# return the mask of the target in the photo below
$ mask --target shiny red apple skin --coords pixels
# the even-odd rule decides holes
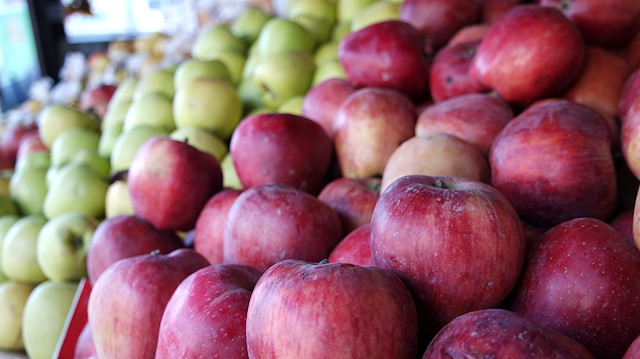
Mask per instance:
[[[165,255],[159,254],[148,254],[123,259],[115,263],[104,272],[93,286],[88,302],[88,317],[98,357],[102,359],[129,358],[133,359],[154,358],[155,354],[161,319],[167,303],[178,286],[184,279],[194,272],[209,265],[206,259],[193,250],[182,248]]]
[[[160,136],[149,139],[141,146],[136,153],[129,168],[127,180],[129,192],[133,208],[136,215],[148,221],[161,230],[180,231],[188,231],[194,228],[198,215],[208,199],[222,189],[222,171],[219,163],[215,157],[208,153],[199,150],[185,142],[174,140],[168,137]]]
[[[322,200],[335,210],[341,221],[344,235],[362,225],[370,223],[372,214],[380,194],[381,178],[377,177],[359,178],[339,177],[329,182],[318,195],[318,199]]]
[[[309,193],[317,194],[323,185],[324,178],[329,168],[333,152],[332,141],[319,124],[305,117],[292,114],[278,113],[262,113],[249,116],[243,119],[232,134],[229,147],[238,177],[245,188],[271,183],[278,183],[285,184]]]
[[[451,44],[440,49],[435,55],[431,63],[429,81],[430,79],[430,92],[434,102],[440,102],[444,100],[466,94],[479,93],[484,89],[478,87],[476,83],[471,81],[469,75],[469,68],[476,50],[480,43],[480,39]]]
[[[459,178],[412,175],[395,180],[381,195],[374,212],[371,224],[371,247],[374,263],[397,274],[409,288],[416,302],[421,329],[434,333],[456,317],[471,311],[499,306],[516,284],[524,261],[525,243],[522,224],[511,204],[494,188],[484,183]]]
[[[424,36],[425,46],[425,52],[428,54],[434,54],[449,41],[452,36],[462,27],[478,22],[479,16],[479,5],[477,0],[404,0],[400,7],[399,19],[407,22],[412,25]]]
[[[36,152],[49,152],[49,148],[43,143],[38,131],[30,131],[23,136],[20,141],[16,154],[16,160],[20,158]]]
[[[352,94],[356,89],[350,82],[342,78],[330,78],[311,87],[304,97],[301,110],[301,115],[314,121],[321,125],[329,137],[333,140],[333,124],[335,120],[337,111],[340,106],[348,96]]]
[[[224,188],[209,199],[198,216],[194,230],[194,249],[205,257],[212,264],[219,264],[223,263],[223,236],[225,224],[229,210],[231,206],[242,191],[241,189],[229,188]]]
[[[95,346],[91,333],[91,328],[87,322],[82,330],[78,336],[76,343],[73,359],[98,359]]]
[[[639,359],[640,357],[640,334],[633,342],[629,347],[622,358],[623,359]]]
[[[111,265],[121,259],[150,253],[157,250],[159,254],[167,254],[177,249],[185,247],[184,241],[174,232],[160,230],[147,221],[133,215],[121,215],[102,220],[94,232],[87,255],[87,267],[88,277],[91,283],[95,283],[102,273]]]
[[[343,236],[341,223],[337,214],[329,205],[312,195],[289,186],[278,184],[266,184],[245,189],[235,200],[228,213],[223,236],[223,263],[245,264],[264,271],[277,262],[287,259],[297,259],[309,261],[318,261],[325,259]]]
[[[0,156],[7,160],[10,165],[14,166],[17,159],[17,155],[22,139],[29,134],[38,132],[37,125],[35,124],[8,124],[3,130],[0,136]]]
[[[640,68],[632,71],[626,80],[622,88],[619,96],[618,111],[619,117],[622,123],[627,116],[627,114],[633,105],[640,96]]]
[[[464,314],[456,318],[445,326],[430,343],[422,358],[426,359],[480,357],[484,358],[561,359],[596,359],[584,346],[574,340],[546,327],[540,325],[524,317],[506,309],[482,309],[477,311]]]
[[[598,358],[620,358],[631,343],[640,333],[640,314],[635,305],[640,299],[640,282],[636,280],[640,275],[640,252],[625,240],[619,232],[601,220],[590,218],[575,218],[555,226],[545,233],[531,253],[523,271],[523,276],[514,292],[514,299],[510,309],[526,317],[572,338],[582,344]]]
[[[534,225],[547,228],[572,218],[587,216],[602,219],[608,218],[617,206],[617,188],[616,171],[611,150],[611,139],[606,121],[600,113],[588,107],[566,100],[550,99],[538,102],[525,110],[507,124],[495,139],[490,152],[490,162],[492,170],[492,185],[510,201],[523,219]]]
[[[636,178],[640,179],[640,97],[633,103],[622,120],[620,131],[620,150],[630,171],[633,173]]]
[[[516,5],[494,22],[483,38],[470,65],[469,74],[472,81],[485,88],[495,90],[505,101],[520,106],[525,106],[535,101],[562,93],[577,77],[581,71],[585,56],[585,45],[582,36],[574,23],[557,9],[531,4]]]
[[[421,136],[441,132],[456,136],[463,140],[476,146],[484,155],[488,156],[490,149],[495,138],[505,125],[513,119],[514,113],[508,104],[500,98],[487,94],[466,94],[445,100],[427,107],[419,114],[415,129],[416,135]]]
[[[417,29],[407,22],[399,20],[389,20],[373,24],[347,35],[340,41],[338,51],[338,58],[344,69],[348,80],[357,88],[370,87],[378,87],[394,89],[403,93],[415,100],[426,97],[428,91],[429,63],[424,57],[423,44],[423,37]]]
[[[501,16],[515,6],[528,2],[527,0],[478,0],[480,7],[480,20],[482,23],[491,24],[497,20]]]
[[[398,277],[386,270],[372,266],[360,266],[344,263],[312,263],[296,260],[285,260],[268,269],[256,284],[250,300],[247,315],[247,345],[250,358],[274,359],[279,358],[304,358],[309,359],[346,357],[356,359],[363,358],[372,359],[381,358],[414,359],[417,354],[418,329],[415,305],[407,288]]]
[[[160,325],[155,359],[194,358],[248,358],[245,336],[247,311],[252,291],[262,272],[249,266],[234,264],[219,264],[205,267],[194,272],[179,284],[165,307]]]
[[[95,87],[86,89],[82,91],[80,99],[79,108],[83,111],[92,111],[101,119],[104,117],[108,109],[110,101],[117,88],[117,85],[106,84],[102,84]]]
[[[633,235],[633,222],[634,210],[630,209],[622,212],[613,217],[608,223],[614,228],[620,232],[627,241],[635,246],[635,243]]]
[[[370,223],[368,223],[356,228],[350,232],[337,244],[328,257],[328,261],[332,263],[349,263],[361,266],[370,265],[374,265],[373,258],[372,258],[370,241],[371,231],[371,227]]]

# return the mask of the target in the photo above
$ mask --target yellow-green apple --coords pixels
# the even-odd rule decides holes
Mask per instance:
[[[333,138],[333,128],[337,111],[340,106],[356,89],[349,81],[343,78],[332,78],[321,82],[311,87],[304,97],[302,108],[301,115],[310,119],[320,124],[331,139]]]
[[[532,321],[521,315],[505,309],[482,309],[459,316],[446,325],[429,344],[422,358],[429,359],[457,357],[498,357],[539,358],[596,359],[582,344],[556,331]]]
[[[115,141],[110,159],[111,172],[115,173],[126,170],[129,168],[134,157],[139,148],[148,140],[157,136],[167,136],[171,133],[164,128],[153,126],[137,126],[130,130],[122,133]]]
[[[173,131],[176,127],[176,121],[174,120],[173,103],[173,98],[161,92],[151,92],[140,96],[132,103],[127,112],[123,125],[123,133],[139,126],[151,126],[163,128],[167,131]]]
[[[18,208],[15,203],[11,198],[12,197],[2,194],[0,194],[0,216],[12,215],[16,215],[20,214]]]
[[[94,284],[88,302],[88,319],[98,357],[103,359],[116,358],[154,358],[161,319],[166,305],[175,290],[184,279],[194,272],[209,265],[206,259],[192,249],[181,248],[166,254],[151,253],[122,259],[114,263],[106,269]]]
[[[240,189],[244,188],[236,172],[232,157],[230,153],[227,153],[221,161],[221,167],[223,174],[223,186],[230,188]]]
[[[230,209],[236,198],[242,193],[242,189],[224,188],[221,191],[213,195],[207,202],[201,211],[196,222],[194,230],[194,249],[204,256],[211,264],[219,264],[223,263],[223,244],[225,223]]]
[[[173,100],[173,116],[177,128],[194,126],[209,130],[222,139],[228,139],[241,119],[243,109],[241,100],[235,87],[230,82],[218,79],[203,77],[198,77],[186,84],[178,90]]]
[[[319,45],[314,52],[314,60],[317,66],[319,66],[326,62],[338,59],[338,55],[339,41],[330,40],[326,42]]]
[[[213,78],[230,82],[231,76],[228,68],[224,63],[217,59],[207,60],[200,60],[191,58],[180,63],[177,68],[174,77],[174,84],[176,91],[180,91],[183,87],[196,78],[203,77]]]
[[[212,132],[204,128],[196,126],[187,126],[178,128],[170,133],[169,137],[175,140],[184,141],[200,150],[212,154],[219,162],[228,152],[228,147],[226,142]]]
[[[351,32],[354,32],[362,29],[368,26],[381,22],[393,20],[400,20],[400,10],[401,4],[390,0],[377,0],[367,6],[351,20],[350,24]]]
[[[11,177],[9,184],[10,197],[16,205],[20,213],[25,215],[38,214],[42,214],[45,200],[48,190],[47,182],[46,178],[48,169],[43,167],[36,167],[34,168],[28,168],[15,172]]]
[[[234,36],[244,41],[247,46],[249,46],[254,43],[261,33],[263,27],[273,16],[272,14],[259,7],[248,7],[236,18],[232,22],[229,29]]]
[[[332,32],[332,37],[330,41],[338,41],[338,42],[351,32],[351,23],[348,21],[340,21],[335,24],[333,29]]]
[[[467,94],[477,93],[482,91],[475,82],[472,82],[469,76],[469,68],[476,50],[480,43],[480,40],[471,40],[449,45],[438,50],[433,57],[430,65],[429,86],[431,97],[434,102],[440,102],[447,99]]]
[[[371,236],[371,226],[369,222],[358,227],[346,234],[334,248],[329,255],[327,260],[332,263],[348,263],[361,266],[373,266],[374,264],[371,252],[370,238]]]
[[[332,154],[332,144],[330,139],[319,124],[302,116],[280,113],[264,113],[249,116],[242,120],[233,133],[230,143],[230,151],[237,174],[244,187],[250,187],[270,183],[286,184],[302,191],[317,194],[323,185],[324,177],[328,170]]]
[[[347,234],[358,227],[362,225],[370,223],[374,208],[380,195],[381,181],[381,177],[354,178],[345,177],[338,177],[325,185],[317,197],[334,209],[340,218],[342,224],[343,234]]]
[[[113,153],[114,147],[116,142],[122,133],[124,125],[124,121],[119,123],[108,127],[101,131],[100,135],[100,139],[98,145],[98,153],[102,156],[110,160]]]
[[[542,325],[546,326],[578,341],[599,358],[620,358],[640,332],[640,314],[633,305],[640,297],[640,282],[634,279],[640,276],[640,252],[625,240],[617,230],[599,219],[582,217],[568,220],[553,227],[545,233],[529,254],[523,272],[523,276],[514,292],[510,309]]]
[[[286,259],[298,259],[312,261],[319,261],[326,258],[330,252],[342,237],[342,230],[340,220],[337,214],[329,205],[310,194],[288,186],[274,183],[254,186],[246,189],[237,197],[229,210],[223,233],[223,263],[235,263],[246,264],[263,271],[279,261]]]
[[[486,156],[474,145],[453,135],[442,133],[432,133],[427,135],[415,136],[405,141],[396,148],[387,161],[382,177],[380,191],[383,192],[392,182],[401,177],[417,174],[432,176],[443,176],[463,178],[481,182],[489,183],[491,170]]]
[[[514,113],[508,104],[499,98],[488,94],[464,94],[427,106],[419,113],[415,128],[416,137],[437,133],[445,133],[456,136],[463,140],[476,146],[487,157],[495,138],[505,125],[513,119]]]
[[[102,119],[107,112],[109,103],[118,86],[111,84],[99,84],[99,85],[86,88],[82,90],[78,106],[81,110],[86,112],[91,111],[96,114],[98,118]]]
[[[186,231],[193,229],[199,213],[208,199],[222,188],[222,171],[219,163],[211,154],[201,151],[186,143],[174,140],[166,136],[159,136],[147,140],[139,149],[135,155],[128,172],[127,180],[131,201],[136,215],[148,221],[161,230]]]
[[[97,129],[100,125],[98,119],[90,114],[69,106],[57,104],[49,104],[42,109],[38,116],[38,129],[42,141],[49,149],[57,136],[65,130],[72,127],[78,126]]]
[[[261,94],[259,90],[258,85],[251,76],[243,78],[236,86],[236,89],[241,101],[243,109],[243,115],[245,116],[252,112],[264,110],[264,109],[268,108],[261,98]],[[269,111],[273,111],[273,108],[269,108]]]
[[[5,236],[3,243],[2,256],[0,262],[2,266],[2,270],[8,279],[25,283],[36,284],[43,282],[46,278],[37,261],[37,238],[40,230],[46,222],[46,219],[40,215],[29,215],[22,217],[13,224]]]
[[[520,4],[528,2],[524,0],[478,0],[480,7],[480,21],[489,25],[496,21],[499,17],[508,11],[513,7]]]
[[[395,149],[404,141],[414,136],[416,119],[415,108],[409,97],[401,92],[391,89],[371,87],[366,87],[356,91],[344,100],[338,109],[334,119],[333,137],[336,156],[343,176],[357,178],[369,177],[382,175],[387,161]]]
[[[111,265],[121,259],[150,253],[156,251],[160,254],[166,254],[185,246],[179,235],[174,232],[159,230],[150,223],[134,215],[120,215],[103,220],[96,228],[92,236],[86,259],[87,274],[91,283],[95,283],[104,271]]]
[[[102,119],[101,124],[101,130],[104,131],[114,126],[121,125],[123,124],[127,113],[130,107],[134,100],[128,98],[115,103],[111,103],[109,108]]]
[[[350,23],[355,17],[369,5],[379,0],[336,0],[336,17],[338,22],[346,23]]]
[[[279,17],[271,17],[264,25],[254,45],[258,62],[273,55],[284,52],[304,52],[310,54],[315,50],[316,45],[316,41],[313,35],[301,25],[290,19]]]
[[[248,358],[245,338],[247,310],[252,291],[262,272],[250,266],[237,264],[220,264],[205,267],[196,271],[181,282],[166,305],[160,325],[155,359],[196,358],[217,356],[227,358]]]
[[[8,279],[4,273],[2,262],[3,257],[2,252],[4,244],[3,244],[7,234],[10,229],[21,217],[20,215],[4,215],[0,217],[0,283],[7,281]]]
[[[429,64],[424,56],[422,36],[413,26],[406,22],[398,20],[391,20],[377,23],[351,33],[343,38],[340,42],[338,53],[339,59],[343,66],[348,79],[355,87],[381,87],[395,89],[414,99],[424,98],[428,91],[429,79]]]
[[[600,113],[587,106],[560,99],[549,99],[533,104],[509,122],[495,138],[489,156],[492,173],[492,185],[507,197],[524,220],[541,227],[549,227],[572,218],[581,217],[608,218],[617,206],[617,190],[616,171],[611,150],[611,138],[606,121]]]
[[[51,156],[49,151],[40,151],[21,156],[16,162],[13,171],[12,175],[25,170],[37,168],[41,168],[48,169],[51,165]]]
[[[22,316],[25,304],[35,285],[13,281],[7,281],[0,283],[0,317],[2,317],[2,321],[0,321],[0,348],[5,350],[20,351],[24,350],[24,345],[22,337]]]
[[[90,167],[96,173],[103,178],[108,179],[111,172],[110,167],[110,158],[100,155],[97,150],[87,149],[89,150],[81,150],[74,154],[70,159],[69,164],[84,164]]]
[[[583,35],[587,44],[612,48],[621,48],[628,44],[634,36],[640,29],[640,3],[633,0],[614,0],[610,1],[605,4],[598,1],[590,0],[574,0],[570,1],[550,0],[537,0],[540,5],[556,8],[560,10],[570,19],[575,23]]]
[[[87,275],[87,255],[93,234],[99,224],[98,220],[83,213],[69,212],[48,220],[39,232],[36,247],[36,255],[38,263],[42,271],[49,280],[56,281],[78,281]]]
[[[110,218],[122,215],[134,215],[134,210],[130,198],[126,176],[126,171],[120,172],[124,178],[120,178],[116,175],[114,175],[110,182],[105,198],[105,218]]]
[[[444,46],[457,31],[464,26],[472,24],[478,21],[480,13],[480,6],[477,0],[404,0],[401,5],[399,16],[400,20],[406,21],[412,25],[424,36],[425,46],[425,52],[428,54],[435,54],[440,48]]]
[[[308,16],[328,23],[332,25],[337,21],[336,14],[336,3],[332,0],[299,0],[291,2],[287,9],[286,17],[294,19],[300,16]]]
[[[608,223],[610,225],[621,233],[626,240],[636,246],[634,239],[633,232],[633,225],[634,209],[632,208],[623,211],[619,213],[609,220]]]
[[[269,268],[259,279],[250,298],[246,321],[246,340],[249,358],[316,358],[339,357],[362,358],[416,358],[418,343],[418,326],[415,306],[407,288],[397,276],[387,270],[373,266],[360,266],[344,263],[314,263],[292,259],[282,261]]]
[[[623,86],[619,95],[618,112],[619,118],[622,123],[625,119],[627,117],[627,113],[636,101],[636,99],[640,97],[640,68],[633,70],[633,71],[626,80]]]
[[[302,104],[304,100],[304,95],[298,95],[290,98],[277,108],[276,112],[291,114],[302,116]]]
[[[32,291],[27,299],[23,311],[22,335],[26,353],[29,358],[38,359],[45,359],[52,358],[55,352],[61,334],[65,325],[69,311],[72,306],[78,286],[78,282],[65,282],[45,281],[36,286]]]
[[[320,44],[329,41],[332,37],[333,27],[335,26],[335,22],[322,17],[323,14],[319,13],[304,13],[292,14],[287,17],[301,26],[309,32],[314,38],[316,44]],[[314,2],[329,4],[329,8],[335,6],[329,2],[331,1],[323,0],[310,0]],[[305,4],[310,2],[309,0],[295,1],[292,8],[298,3]]]
[[[236,85],[242,80],[246,63],[248,58],[248,54],[234,50],[223,50],[216,55],[215,59],[223,63],[227,67],[229,74],[229,80],[232,84]]]
[[[168,68],[158,68],[152,70],[140,77],[135,87],[132,99],[135,103],[135,101],[150,93],[161,93],[172,99],[176,89],[174,83],[174,72]]]
[[[292,97],[305,94],[311,86],[316,66],[312,56],[309,52],[301,51],[288,51],[286,52],[280,52],[261,59],[256,65],[252,78],[256,85],[261,99],[264,104],[272,108],[277,108]]]
[[[79,212],[95,218],[103,218],[105,213],[105,199],[107,190],[109,185],[106,179],[86,164],[80,163],[71,163],[59,169],[61,170],[56,174],[46,194],[43,205],[43,212],[46,218],[52,219],[62,214],[70,212]]]
[[[412,293],[418,309],[419,322],[423,331],[429,333],[435,332],[459,315],[475,310],[496,307],[504,301],[515,286],[520,275],[525,255],[525,242],[522,224],[512,205],[494,188],[487,184],[462,178],[409,175],[394,181],[380,196],[371,220],[371,250],[375,265],[390,270],[399,276],[409,288]]]
[[[332,59],[334,60],[327,61],[317,66],[317,67],[312,80],[312,86],[313,86],[323,81],[328,79],[335,78],[347,79],[347,76],[343,66],[338,59]]]
[[[82,127],[72,127],[59,134],[51,145],[50,154],[51,165],[55,167],[61,167],[69,162],[75,154],[83,150],[97,150],[100,139],[100,132],[96,130]]]
[[[543,98],[561,94],[579,75],[583,65],[585,56],[585,45],[582,35],[575,24],[557,9],[531,4],[523,4],[512,8],[491,25],[478,47],[469,67],[469,77],[481,87],[494,90],[507,102],[522,106]],[[541,55],[553,53],[553,56]]]
[[[110,101],[108,110],[111,110],[111,107],[119,104],[123,101],[130,101],[132,100],[137,86],[139,81],[139,78],[135,76],[129,76],[120,82]]]
[[[234,35],[234,34],[226,24],[218,24],[205,29],[198,35],[191,49],[191,54],[193,58],[200,60],[209,60],[214,59],[219,52],[225,50],[232,50],[241,52],[245,52],[247,48],[247,44],[240,38]]]

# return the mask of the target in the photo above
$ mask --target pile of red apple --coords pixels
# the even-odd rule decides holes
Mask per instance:
[[[403,0],[398,19],[378,22],[348,34],[340,41],[338,55],[347,77],[323,80],[306,92],[300,114],[270,112],[245,116],[232,133],[228,147],[242,188],[225,188],[219,160],[187,143],[164,136],[151,138],[138,149],[127,173],[133,214],[107,218],[96,228],[86,262],[92,290],[88,305],[88,324],[75,352],[102,358],[611,358],[640,359],[640,200],[636,200],[640,175],[640,2],[636,0],[595,1]]]

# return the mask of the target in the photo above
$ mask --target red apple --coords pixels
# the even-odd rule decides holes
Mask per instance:
[[[74,353],[73,359],[98,359],[95,346],[91,332],[91,328],[87,322],[82,330],[78,336]]]
[[[341,222],[337,214],[329,205],[312,195],[291,187],[279,184],[266,184],[245,189],[236,199],[229,210],[223,233],[223,263],[237,263],[249,265],[262,271],[266,270],[272,265],[284,259],[297,259],[309,261],[319,261],[326,258],[342,236]]]
[[[619,95],[618,112],[621,121],[623,122],[627,115],[634,102],[640,97],[640,67],[632,72],[626,80],[623,86]]]
[[[194,249],[205,257],[212,264],[218,264],[223,263],[223,238],[225,223],[231,206],[242,191],[241,189],[225,188],[214,195],[209,199],[200,213],[194,229]]]
[[[438,102],[466,94],[477,93],[482,91],[475,82],[471,81],[469,75],[469,68],[471,61],[480,42],[479,39],[452,44],[442,48],[436,53],[431,63],[429,80],[430,92],[434,102]]]
[[[478,41],[482,39],[487,31],[490,25],[487,23],[477,23],[465,26],[458,30],[451,38],[447,44],[447,46],[452,46],[461,43],[471,41]]]
[[[386,270],[372,266],[359,266],[343,263],[312,263],[296,260],[285,260],[268,269],[256,284],[250,300],[247,314],[246,333],[249,357],[266,359],[285,358],[336,358],[341,357],[371,359],[378,358],[415,359],[417,352],[418,329],[415,305],[407,289],[397,276]]]
[[[380,194],[381,178],[377,177],[359,178],[339,177],[328,183],[322,190],[317,197],[326,203],[335,210],[339,217],[342,224],[342,233],[346,234],[362,225],[370,223],[372,214]]]
[[[117,85],[102,84],[95,87],[88,88],[82,91],[79,104],[79,108],[84,111],[92,111],[101,119],[103,118],[107,111],[111,99],[117,88]]]
[[[421,326],[426,331],[435,332],[459,315],[475,310],[495,307],[501,304],[514,287],[519,277],[524,258],[525,244],[522,224],[511,204],[496,190],[487,184],[460,178],[411,175],[396,180],[381,195],[371,221],[371,249],[375,265],[391,270],[399,276],[411,290],[417,305]]]
[[[269,183],[278,183],[285,184],[312,194],[317,194],[323,185],[323,180],[328,170],[331,161],[333,150],[331,140],[319,124],[305,117],[286,113],[263,113],[250,116],[242,120],[233,133],[230,143],[230,151],[237,174],[244,187],[251,187]]]
[[[132,359],[145,358],[154,359],[161,320],[166,305],[175,290],[184,279],[194,272],[209,265],[206,259],[192,249],[182,248],[165,255],[153,253],[123,259],[115,263],[106,270],[95,283],[90,295],[88,305],[88,317],[98,357],[102,359],[119,358],[128,358]]]
[[[484,155],[488,156],[492,144],[495,138],[508,122],[513,119],[514,113],[507,103],[497,97],[486,94],[465,94],[443,101],[427,107],[419,114],[416,124],[415,131],[417,136],[422,136],[440,132],[450,134],[476,146]]]
[[[4,127],[0,136],[0,155],[6,159],[11,166],[15,164],[20,144],[25,135],[38,132],[37,125],[35,124],[9,124]]]
[[[321,125],[329,137],[333,139],[333,126],[336,116],[337,110],[344,100],[356,90],[354,86],[348,80],[341,78],[330,78],[319,83],[312,87],[304,96],[301,111],[301,115],[314,121]]]
[[[408,97],[396,90],[368,87],[356,91],[345,100],[338,110],[334,127],[334,142],[337,158],[343,177],[362,178],[382,175],[387,161],[395,149],[404,141],[414,136],[414,129],[416,118],[414,105]]]
[[[370,223],[368,223],[356,228],[347,234],[336,246],[331,252],[327,260],[332,263],[349,263],[361,266],[374,265],[373,258],[372,258],[370,241],[371,229]]]
[[[625,353],[622,359],[640,359],[640,334],[633,342],[629,347]]]
[[[479,18],[479,6],[477,0],[404,0],[400,7],[399,19],[407,22],[412,25],[424,36],[426,53],[433,54],[444,45],[446,45],[449,40],[460,28],[477,22]]]
[[[38,131],[32,131],[23,135],[18,146],[16,154],[16,160],[20,158],[36,152],[49,152],[49,148],[43,143]]]
[[[640,249],[640,191],[638,191],[635,201],[633,220],[632,229],[632,233],[636,247]]]
[[[569,219],[586,216],[602,219],[608,218],[616,208],[617,194],[616,171],[611,150],[611,139],[606,121],[600,113],[586,106],[566,100],[549,99],[532,105],[507,124],[495,139],[490,154],[493,186],[509,199],[522,218],[534,225],[547,228]]]
[[[156,251],[160,254],[166,254],[185,246],[181,238],[174,232],[160,230],[147,221],[133,215],[121,215],[103,220],[94,231],[87,255],[87,271],[90,282],[94,283],[109,266],[121,259],[149,253]]]
[[[620,48],[626,46],[640,29],[640,3],[636,0],[609,0],[605,2],[598,0],[537,0],[541,5],[553,7],[562,10],[565,15],[575,23],[584,36],[586,42],[593,45],[614,48]]]
[[[429,65],[424,56],[423,45],[423,37],[419,31],[407,22],[399,20],[389,20],[373,24],[345,36],[339,43],[338,58],[344,69],[348,80],[357,88],[368,87],[379,87],[395,89],[414,99],[426,97],[428,90]]]
[[[635,246],[635,243],[633,235],[633,222],[634,210],[630,209],[622,212],[613,217],[608,223],[614,228],[620,232],[627,241]]]
[[[515,6],[494,22],[483,38],[470,65],[469,72],[471,79],[483,87],[494,90],[507,102],[519,105],[525,105],[540,99],[561,93],[576,79],[581,70],[585,55],[585,46],[581,35],[575,24],[557,9],[530,4]]]
[[[222,189],[222,171],[219,163],[213,155],[199,150],[185,142],[174,140],[168,137],[159,136],[149,139],[138,150],[133,159],[128,172],[127,182],[132,205],[136,215],[148,221],[160,230],[185,231],[193,229],[198,216],[201,210],[210,197]]]
[[[196,271],[179,284],[166,306],[160,324],[156,354],[155,359],[219,358],[248,358],[245,338],[247,310],[252,291],[262,272],[249,266],[233,264],[220,264],[205,267]]]
[[[456,318],[445,326],[430,343],[424,354],[422,359],[469,358],[510,358],[533,359],[596,359],[584,346],[574,340],[546,327],[540,325],[526,318],[511,311],[503,309],[482,309],[474,312],[464,314]]]
[[[626,114],[622,120],[620,131],[620,146],[622,154],[630,171],[634,174],[636,178],[640,179],[640,96],[627,111]]]
[[[545,233],[531,253],[523,271],[523,276],[514,292],[514,299],[510,309],[528,318],[574,339],[582,344],[598,358],[620,358],[631,343],[640,333],[640,313],[636,305],[640,299],[640,252],[626,241],[619,232],[601,220],[590,218],[576,218],[555,226]]]
[[[480,4],[481,21],[487,24],[491,24],[497,20],[501,16],[515,6],[524,3],[529,2],[526,0],[477,0]]]
[[[431,176],[443,176],[463,178],[481,182],[489,182],[491,172],[487,158],[476,146],[453,135],[442,133],[433,133],[411,138],[402,143],[392,154],[387,162],[381,181],[381,191],[385,190],[392,182],[401,177],[408,175],[419,174]]]
[[[625,58],[628,62],[632,70],[640,68],[640,31],[638,31],[634,37],[630,41],[625,48],[621,49],[621,53]]]

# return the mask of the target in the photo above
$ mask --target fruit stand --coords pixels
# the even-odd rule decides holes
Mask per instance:
[[[640,3],[636,0],[610,0],[605,8],[596,1],[460,0],[10,1],[0,7],[0,300],[0,359],[160,358],[436,358],[447,357],[640,359],[640,82]],[[29,89],[10,92],[24,81]]]

